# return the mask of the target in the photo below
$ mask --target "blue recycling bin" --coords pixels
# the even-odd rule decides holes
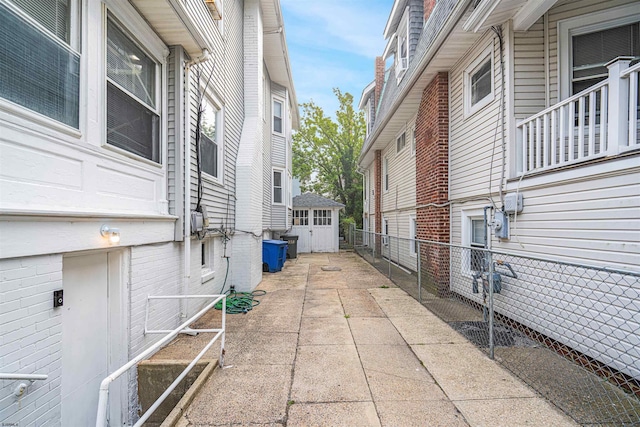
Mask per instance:
[[[263,271],[268,271],[272,273],[283,270],[282,269],[286,260],[287,242],[279,240],[264,240],[262,244],[263,267]]]

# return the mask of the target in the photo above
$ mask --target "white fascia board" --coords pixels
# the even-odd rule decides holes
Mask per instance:
[[[530,0],[524,5],[523,5],[515,15],[513,21],[514,31],[526,31],[541,17],[552,7],[557,3],[557,0]]]
[[[404,5],[406,2],[406,0],[395,0],[393,6],[391,13],[389,17],[383,33],[384,38],[387,39],[393,31],[395,33],[396,28],[402,16],[402,15],[398,16],[398,14],[404,13]]]
[[[501,2],[501,0],[482,0],[476,7],[471,15],[468,19],[463,26],[463,30],[469,32],[478,32],[488,18],[495,9]]]
[[[385,48],[382,56],[385,61],[392,53],[393,53],[396,46],[397,33],[394,33],[390,39],[389,40]]]
[[[362,93],[362,95],[358,105],[358,108],[361,110],[365,108],[366,102],[368,99],[370,92],[375,89],[375,78],[370,84],[366,86]]]

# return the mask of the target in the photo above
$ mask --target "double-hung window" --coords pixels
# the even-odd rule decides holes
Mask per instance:
[[[485,248],[486,227],[485,229],[484,219],[471,219],[471,229],[470,244],[471,248]],[[477,272],[478,271],[484,271],[484,264],[485,252],[472,249],[470,253],[470,270]]]
[[[107,70],[106,74],[107,96],[107,144],[114,146],[156,163],[161,163],[160,130],[160,101],[159,97],[160,65],[139,46],[117,22],[110,14],[107,19]]]
[[[13,0],[9,2],[0,0],[0,97],[13,103],[71,127],[79,129],[80,47],[78,6],[75,0]]]
[[[218,180],[222,177],[222,161],[223,157],[222,142],[222,129],[221,118],[222,114],[220,109],[203,94],[201,104],[202,110],[200,128],[201,128],[200,145],[200,155],[202,171],[214,178]]]
[[[282,180],[283,172],[280,170],[273,170],[273,204],[283,204],[283,178]]]
[[[283,102],[273,99],[273,132],[281,134],[283,133]]]
[[[406,145],[406,132],[401,132],[403,133],[399,135],[396,140],[396,153],[400,153],[404,148]]]
[[[383,160],[382,169],[384,170],[382,171],[383,177],[383,187],[384,191],[388,191],[389,187],[389,165],[388,158],[386,155]]]

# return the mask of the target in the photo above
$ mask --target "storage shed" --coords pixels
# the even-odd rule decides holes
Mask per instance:
[[[298,241],[298,253],[323,252],[339,252],[339,212],[345,205],[329,199],[312,193],[304,193],[293,198],[293,224],[291,234],[299,236]]]

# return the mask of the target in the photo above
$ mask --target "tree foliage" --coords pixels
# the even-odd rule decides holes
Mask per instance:
[[[357,162],[365,135],[365,121],[363,113],[355,110],[353,106],[353,96],[348,93],[343,93],[335,87],[334,92],[340,103],[335,120],[325,115],[324,110],[312,101],[302,104],[303,114],[300,128],[293,138],[293,174],[300,179],[302,191],[309,191],[335,199],[345,205],[344,216],[354,218],[359,227],[362,223],[362,177],[357,171]]]

